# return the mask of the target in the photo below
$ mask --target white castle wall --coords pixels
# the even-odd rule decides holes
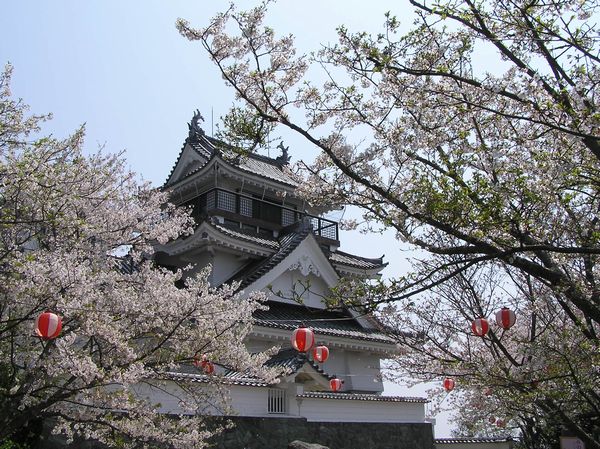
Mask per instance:
[[[230,385],[228,394],[233,414],[240,416],[259,417],[272,417],[276,416],[301,417],[311,421],[336,422],[374,422],[407,423],[425,422],[425,409],[422,403],[370,401],[305,398],[296,398],[296,387],[287,388],[287,414],[269,414],[268,409],[268,387],[261,387]],[[175,382],[169,381],[158,387],[148,384],[138,384],[135,389],[138,396],[158,405],[160,413],[177,414],[191,413],[181,408],[181,398],[189,401],[194,389],[199,406],[198,412],[207,415],[215,415],[232,414],[231,410],[201,399],[208,392],[212,402],[218,395],[205,384],[191,384],[193,390],[189,390],[190,384],[182,383],[183,388]]]

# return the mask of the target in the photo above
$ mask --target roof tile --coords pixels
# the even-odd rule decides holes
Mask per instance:
[[[273,301],[268,301],[269,310],[257,310],[254,314],[254,324],[260,326],[292,330],[303,324],[310,327],[317,334],[333,336],[392,344],[396,343],[394,339],[382,332],[374,329],[365,329],[349,314],[339,311],[311,308],[301,305],[296,305]]]
[[[298,398],[332,399],[339,400],[377,401],[380,402],[394,402],[425,403],[429,402],[426,398],[418,397],[387,396],[385,396],[374,394],[340,393],[326,392],[305,392],[305,393],[297,395]]]

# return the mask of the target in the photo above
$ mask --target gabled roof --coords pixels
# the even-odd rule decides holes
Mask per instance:
[[[215,228],[233,238],[251,242],[265,247],[275,252],[263,260],[255,261],[233,276],[226,282],[241,281],[240,288],[246,288],[266,274],[280,263],[298,247],[306,237],[312,233],[311,221],[307,219],[296,223],[283,230],[281,236],[277,239],[244,232],[238,229],[234,229],[220,225],[214,225]],[[338,274],[353,272],[352,268],[371,274],[376,274],[387,265],[382,258],[366,258],[339,251],[333,252],[320,245],[320,250]]]
[[[291,373],[296,373],[306,365],[310,366],[317,374],[319,374],[328,380],[332,380],[335,376],[328,374],[317,364],[313,361],[308,359],[305,354],[300,353],[293,349],[283,349],[265,363],[265,366],[272,368],[281,368]]]
[[[362,326],[348,312],[311,308],[301,305],[297,305],[267,300],[268,310],[258,310],[254,312],[254,325],[289,330],[293,330],[303,324],[309,327],[315,332],[317,341],[322,335],[394,344],[395,339],[376,329],[367,329]]]
[[[216,379],[218,382],[230,385],[255,386],[263,387],[270,386],[270,384],[257,377],[246,372],[240,372],[230,368],[224,367],[224,371],[220,374],[216,375],[209,375],[198,372],[190,372],[186,367],[182,367],[182,371],[172,372],[167,372],[165,378],[173,380],[185,380],[193,382],[206,383]],[[282,375],[288,375],[296,373],[306,367],[310,368],[316,375],[322,376],[327,382],[335,377],[323,371],[314,361],[310,360],[303,354],[291,349],[285,349],[280,351],[268,360],[264,365],[269,368],[280,368]]]
[[[309,219],[298,222],[292,231],[282,236],[279,240],[279,248],[273,255],[262,261],[249,267],[248,271],[238,274],[243,276],[240,288],[244,288],[250,285],[258,279],[263,276],[287,257],[312,231]]]
[[[254,175],[294,187],[298,185],[293,178],[284,168],[287,164],[286,158],[273,158],[253,153],[242,154],[236,151],[231,147],[215,138],[207,136],[202,129],[195,125],[190,124],[190,130],[176,161],[169,174],[163,188],[167,188],[190,177],[204,168],[209,160],[217,157],[224,164],[248,174]],[[193,164],[183,161],[184,154],[191,149],[196,155]],[[173,177],[181,163],[189,166],[189,170],[185,170],[181,166],[179,176]]]

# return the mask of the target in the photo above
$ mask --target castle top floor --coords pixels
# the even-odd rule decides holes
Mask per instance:
[[[319,241],[332,249],[339,247],[338,223],[320,216],[306,201],[296,195],[297,182],[288,168],[289,158],[286,147],[280,144],[281,155],[276,159],[253,153],[244,154],[233,150],[222,142],[206,135],[198,124],[198,112],[189,125],[189,132],[178,158],[163,188],[169,190],[171,199],[175,204],[190,207],[198,224],[210,217],[231,228],[236,228],[242,231],[275,238],[288,227],[302,220],[309,220],[315,235]]]

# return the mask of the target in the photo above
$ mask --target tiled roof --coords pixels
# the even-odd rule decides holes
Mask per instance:
[[[434,440],[434,444],[447,444],[480,443],[510,442],[515,441],[510,437],[483,437],[479,438],[469,437],[465,437],[461,438],[439,438]]]
[[[215,223],[210,224],[221,232],[233,238],[253,243],[274,250],[279,252],[272,255],[268,261],[263,261],[254,265],[252,269],[245,270],[245,275],[250,277],[250,273],[255,274],[260,270],[263,275],[274,267],[290,253],[311,231],[308,219],[304,225],[300,222],[296,223],[296,229],[293,228],[279,239],[258,234],[254,232],[246,232],[240,229],[236,229]],[[323,253],[333,265],[342,265],[367,270],[380,270],[388,264],[383,262],[383,258],[366,258],[340,251],[332,252],[324,248]],[[243,288],[258,279],[257,277],[252,280],[244,281]],[[238,275],[235,279],[242,279]]]
[[[339,251],[333,252],[328,252],[327,255],[330,261],[335,264],[345,265],[367,270],[380,269],[386,266],[387,264],[383,262],[383,257],[379,258],[366,258]]]
[[[318,340],[319,334],[324,335],[394,344],[395,340],[387,335],[375,329],[365,329],[353,318],[349,314],[339,311],[311,308],[301,305],[288,304],[274,301],[268,301],[269,310],[258,310],[254,312],[254,324],[260,326],[292,330],[303,324],[313,329]]]
[[[222,375],[215,376],[202,374],[177,372],[167,372],[165,378],[173,380],[182,380],[201,383],[208,383],[212,379],[218,379],[219,382],[230,385],[253,386],[267,387],[269,384],[257,378],[246,376],[241,373],[232,370],[228,370]]]
[[[310,360],[303,354],[298,352],[293,349],[285,349],[280,351],[268,360],[264,365],[269,368],[280,368],[282,374],[288,374],[297,372],[307,363],[317,372],[329,380],[335,377],[324,372],[314,361]],[[225,368],[225,372],[217,376],[218,381],[224,383],[231,385],[258,386],[269,386],[269,384],[250,374],[237,371],[230,368]],[[174,380],[185,380],[193,382],[207,383],[216,377],[196,372],[189,372],[187,367],[182,367],[182,371],[176,372],[167,372],[166,378]]]
[[[265,363],[265,366],[272,368],[278,367],[295,374],[299,370],[307,363],[317,372],[325,377],[329,380],[333,379],[335,377],[327,373],[313,361],[308,359],[305,354],[300,353],[293,349],[285,349],[280,351]]]
[[[426,398],[416,397],[386,396],[384,396],[373,394],[338,393],[328,392],[307,392],[296,396],[299,398],[308,398],[325,399],[346,400],[373,401],[384,402],[425,403],[429,402]]]
[[[285,172],[279,164],[274,164],[264,159],[259,155],[251,154],[240,158],[238,167],[244,171],[274,180],[295,187],[299,184],[289,175]]]
[[[214,156],[224,154],[226,163],[243,171],[295,187],[299,184],[287,173],[283,169],[283,164],[275,159],[254,153],[249,153],[245,155],[238,155],[227,147],[227,145],[219,140],[204,134],[195,133],[186,139],[178,157],[167,178],[166,187],[174,182],[168,183],[179,161],[187,143],[201,156],[207,160]],[[184,174],[183,178],[188,177],[200,170],[204,165],[196,167],[189,172]]]
[[[219,231],[228,236],[253,243],[276,250],[280,249],[280,244],[277,239],[273,237],[269,237],[252,232],[246,232],[240,229],[235,229],[216,223],[210,223],[210,225]]]

